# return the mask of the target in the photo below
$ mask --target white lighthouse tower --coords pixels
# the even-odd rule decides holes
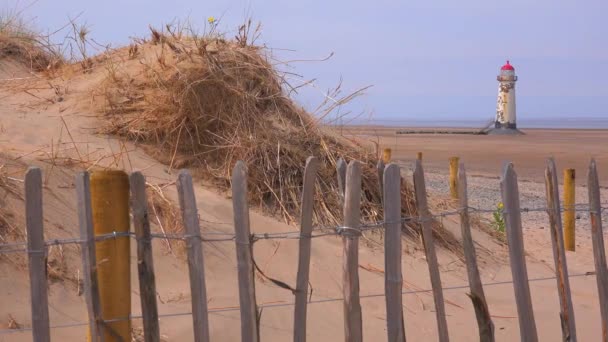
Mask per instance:
[[[501,67],[500,74],[496,77],[499,83],[496,113],[494,128],[488,132],[490,134],[524,134],[517,129],[516,120],[516,108],[515,85],[517,78],[514,68],[507,59],[506,64]]]

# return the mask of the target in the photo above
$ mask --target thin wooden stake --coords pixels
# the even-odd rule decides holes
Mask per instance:
[[[247,198],[247,177],[246,166],[242,161],[238,161],[233,169],[232,182],[233,208],[234,213],[235,235],[239,288],[239,297],[241,317],[241,340],[244,342],[259,342],[259,331],[255,290],[254,274],[254,270],[252,262],[252,247],[250,237],[250,233],[249,212]]]
[[[350,342],[362,342],[362,317],[359,294],[358,253],[358,240],[361,233],[360,228],[361,177],[361,166],[359,162],[355,161],[351,161],[348,166],[346,174],[345,202],[344,207],[343,252],[343,285],[344,307],[344,329],[345,341]]]
[[[79,223],[81,239],[84,241],[81,247],[82,251],[83,278],[84,282],[84,291],[87,307],[89,323],[89,340],[96,342],[104,342],[104,326],[102,318],[98,283],[96,262],[95,239],[93,227],[89,174],[88,171],[77,174],[75,183],[77,195],[77,203]]]
[[[386,164],[388,164],[391,162],[392,156],[392,152],[391,148],[384,148],[383,151],[382,157],[382,161]]]
[[[209,330],[207,300],[205,279],[204,264],[202,249],[202,243],[195,195],[191,176],[188,170],[181,170],[178,176],[177,187],[181,211],[186,233],[188,236],[186,240],[187,246],[187,255],[190,281],[192,310],[194,334],[194,341],[199,342],[209,342]]]
[[[444,342],[449,341],[449,337],[440,275],[438,263],[434,243],[434,239],[432,233],[432,220],[428,209],[426,187],[424,173],[421,160],[416,160],[413,177],[417,209],[421,223],[423,240],[435,304],[439,341]]]
[[[450,157],[449,160],[449,178],[450,192],[451,198],[456,199],[458,198],[458,189],[457,174],[459,162],[459,157]]]
[[[560,211],[560,205],[558,183],[555,161],[551,158],[547,162],[547,167],[545,173],[545,179],[548,214],[549,218],[553,253],[560,304],[560,315],[563,337],[563,342],[573,342],[577,340],[576,335],[574,312],[572,304],[566,257],[565,252],[564,241]]]
[[[46,252],[43,229],[42,188],[42,179],[41,170],[36,167],[30,167],[25,176],[25,190],[27,241],[30,282],[32,325],[33,340],[37,342],[50,342],[50,337],[48,299],[47,289]]]
[[[606,257],[603,237],[604,239],[601,216],[601,211],[600,188],[598,178],[596,162],[593,158],[590,164],[587,183],[589,198],[589,210],[591,221],[591,227],[592,241],[597,283],[602,324],[602,341],[608,341],[608,272],[606,262]]]
[[[130,175],[129,179],[131,196],[131,205],[133,225],[137,242],[137,262],[143,324],[144,342],[159,342],[160,338],[157,303],[156,298],[156,288],[150,228],[146,190],[145,177],[139,172],[135,172]]]
[[[306,342],[307,301],[311,250],[311,235],[313,226],[314,192],[317,173],[319,163],[316,157],[309,157],[306,162],[304,177],[301,203],[302,203],[300,222],[300,230],[299,249],[298,268],[296,286],[294,316],[294,342]]]
[[[470,291],[469,296],[473,304],[479,329],[480,342],[491,342],[495,341],[494,330],[494,325],[491,319],[481,280],[476,258],[476,253],[470,227],[470,222],[467,183],[467,178],[464,163],[460,163],[458,173],[458,188],[459,194],[461,230],[463,247],[468,276]]]
[[[344,205],[344,199],[346,176],[347,165],[344,159],[340,158],[337,162],[336,164],[337,178],[338,180],[339,194],[342,200],[342,205]]]
[[[523,342],[534,342],[538,341],[528,280],[527,268],[525,261],[525,251],[524,247],[518,189],[517,176],[513,168],[513,164],[509,163],[505,167],[504,173],[501,182],[501,190],[504,207],[503,216],[504,216],[513,283],[519,319],[520,339]]]
[[[387,318],[387,333],[389,342],[405,342],[405,335],[402,302],[402,292],[403,281],[401,265],[402,255],[401,232],[401,178],[399,165],[391,164],[384,169],[383,175],[384,191],[383,195],[385,230],[384,242],[385,252],[385,286]]]

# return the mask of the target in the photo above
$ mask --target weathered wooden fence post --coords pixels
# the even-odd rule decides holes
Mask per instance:
[[[576,214],[575,203],[575,169],[565,169],[563,173],[564,179],[564,241],[566,250],[571,251],[575,251],[575,218]]]
[[[528,280],[527,269],[525,261],[525,253],[522,228],[517,177],[512,164],[510,163],[505,166],[504,173],[501,180],[501,188],[502,198],[504,205],[504,210],[503,214],[505,222],[513,284],[519,319],[520,335],[521,342],[537,342],[538,340]]]
[[[608,341],[608,272],[606,262],[606,257],[603,236],[601,213],[600,187],[598,178],[596,162],[592,158],[589,168],[587,184],[589,196],[589,210],[591,221],[591,226],[592,242],[595,266],[601,316],[602,332],[602,341]]]
[[[358,240],[361,233],[360,228],[361,175],[361,166],[359,162],[355,161],[351,161],[348,166],[346,174],[345,202],[344,207],[344,227],[342,232],[343,236],[344,253],[343,260],[343,285],[344,307],[344,329],[345,341],[350,342],[362,342],[362,317],[359,294],[358,255]]]
[[[560,210],[559,192],[556,168],[554,160],[551,157],[547,162],[547,167],[545,173],[545,178],[547,205],[547,211],[549,218],[553,253],[560,304],[560,315],[563,337],[563,342],[573,342],[577,340],[576,335],[574,312],[572,304],[568,274],[567,263],[564,246],[564,240]]]
[[[306,342],[307,301],[311,250],[311,237],[313,226],[314,192],[318,166],[319,164],[317,158],[313,157],[309,157],[306,162],[304,174],[301,203],[300,231],[299,248],[298,267],[296,285],[294,316],[294,342]]]
[[[33,340],[37,342],[50,342],[50,337],[47,285],[46,258],[46,248],[44,239],[43,228],[42,189],[42,177],[41,170],[36,167],[30,167],[25,176],[25,202],[27,238],[31,301],[32,326]]]
[[[178,175],[177,186],[180,206],[186,234],[187,254],[192,301],[192,310],[194,334],[194,341],[199,342],[209,342],[209,330],[207,300],[205,279],[204,264],[202,249],[202,243],[197,206],[193,187],[192,178],[188,170],[181,170]]]
[[[464,163],[460,163],[458,173],[458,184],[460,208],[461,234],[470,290],[469,296],[473,304],[479,329],[480,342],[492,342],[495,340],[494,331],[494,326],[490,315],[481,280],[477,263],[476,253],[470,227],[470,221],[468,200],[467,179]]]
[[[134,172],[129,177],[131,200],[132,220],[137,242],[137,263],[140,294],[143,324],[144,342],[160,342],[160,336],[156,295],[156,288],[153,259],[150,225],[148,215],[148,204],[147,200],[145,178],[140,172]]]
[[[385,232],[384,240],[385,254],[385,286],[387,318],[387,333],[389,342],[405,342],[405,337],[402,302],[402,289],[403,281],[401,265],[402,254],[401,235],[401,178],[399,165],[391,164],[384,169],[384,193],[383,193]]]
[[[339,194],[342,200],[342,205],[344,205],[344,199],[346,176],[347,165],[344,159],[340,158],[337,162],[336,164],[337,178],[338,180]]]
[[[232,187],[236,250],[239,286],[239,298],[241,317],[241,340],[244,342],[259,342],[259,329],[255,291],[255,283],[254,270],[252,262],[252,249],[250,232],[249,213],[247,198],[248,194],[247,185],[247,173],[245,164],[241,161],[238,161],[233,169],[232,182]]]
[[[449,341],[448,330],[439,268],[435,249],[432,228],[433,221],[428,209],[426,188],[423,168],[421,160],[416,160],[415,169],[413,176],[417,210],[418,211],[425,251],[433,293],[437,321],[439,341],[444,342]]]
[[[83,243],[81,247],[84,287],[84,293],[87,306],[89,325],[88,340],[95,342],[105,342],[104,325],[102,317],[97,275],[95,241],[92,214],[89,176],[88,172],[82,172],[77,174],[75,183],[76,187],[78,215],[81,239]]]

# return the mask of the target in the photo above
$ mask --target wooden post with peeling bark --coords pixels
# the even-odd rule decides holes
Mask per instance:
[[[413,176],[416,201],[417,211],[418,211],[426,257],[429,271],[435,305],[439,340],[441,342],[445,342],[449,341],[448,329],[443,294],[439,269],[432,230],[433,221],[428,208],[426,188],[423,168],[421,160],[416,160],[415,169]]]
[[[384,237],[385,259],[385,292],[388,342],[405,342],[405,333],[403,317],[402,292],[403,281],[401,264],[402,256],[401,231],[401,177],[399,165],[391,164],[384,169],[384,195],[383,193],[385,232]]]
[[[32,336],[34,341],[46,342],[50,342],[49,312],[48,307],[46,249],[43,231],[42,174],[40,169],[36,167],[32,167],[27,170],[25,177],[25,202],[28,258],[30,283],[32,326]]]
[[[361,175],[361,166],[359,162],[355,161],[351,161],[347,167],[344,209],[344,227],[342,232],[343,238],[343,275],[344,317],[344,334],[346,342],[362,342],[362,315],[359,296],[358,251],[358,245],[360,230]]]
[[[236,250],[239,287],[239,298],[241,317],[241,342],[259,342],[259,332],[258,311],[256,301],[254,271],[252,257],[252,249],[250,231],[249,211],[247,199],[248,194],[247,185],[247,173],[245,164],[241,161],[238,161],[233,169],[232,178],[232,187]]]
[[[344,199],[346,176],[347,165],[343,158],[341,158],[337,161],[336,166],[337,177],[338,183],[338,187],[339,195],[341,199],[341,204],[344,205]]]
[[[602,225],[601,212],[600,187],[598,177],[596,162],[592,158],[589,168],[587,185],[589,197],[589,210],[591,221],[591,230],[593,251],[596,274],[596,278],[598,290],[600,311],[601,315],[602,337],[602,341],[608,342],[608,272],[606,262],[606,257],[604,243],[604,237]]]
[[[558,291],[560,303],[560,315],[563,339],[564,342],[573,342],[577,340],[576,335],[574,312],[572,304],[566,257],[565,253],[564,240],[560,211],[560,205],[558,183],[555,161],[551,158],[547,162],[547,167],[545,173],[545,178],[547,205],[547,212],[549,217],[552,246]]]
[[[80,233],[80,237],[83,242],[81,246],[84,290],[84,293],[87,309],[89,323],[88,336],[88,341],[101,342],[105,341],[104,327],[102,315],[97,274],[97,263],[95,245],[95,235],[93,227],[89,172],[82,172],[76,175],[75,181],[77,196],[77,204]]]
[[[521,342],[537,342],[538,340],[530,292],[525,256],[520,208],[517,176],[513,167],[513,164],[509,163],[505,167],[504,173],[501,180],[501,190],[504,207],[503,215],[505,222],[512,276],[519,321],[520,335]]]
[[[294,319],[294,342],[306,342],[307,312],[307,303],[311,250],[311,238],[313,226],[314,192],[317,173],[319,163],[317,158],[313,157],[309,157],[306,162],[304,173],[304,177],[301,204],[300,231],[298,265],[295,296]]]
[[[476,257],[476,253],[470,227],[470,221],[468,200],[467,179],[464,163],[460,163],[458,173],[460,214],[462,241],[469,282],[470,292],[469,296],[473,304],[479,329],[480,342],[491,342],[495,341],[494,330],[494,325],[491,319],[481,280]]]
[[[141,172],[134,172],[129,177],[131,200],[132,220],[137,242],[137,263],[142,313],[144,340],[146,342],[160,342],[160,337],[158,311],[156,297],[157,296],[153,260],[151,234],[149,221],[145,179]]]

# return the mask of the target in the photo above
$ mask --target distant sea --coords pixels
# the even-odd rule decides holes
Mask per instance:
[[[391,126],[408,127],[451,127],[474,128],[479,128],[484,127],[490,124],[490,120],[449,120],[439,119],[431,120],[409,119],[405,118],[401,119],[376,119],[372,118],[368,120],[346,123],[344,124],[355,124]],[[570,129],[608,129],[608,117],[604,118],[562,118],[548,119],[544,118],[538,119],[526,119],[524,118],[518,119],[517,124],[519,128]]]

